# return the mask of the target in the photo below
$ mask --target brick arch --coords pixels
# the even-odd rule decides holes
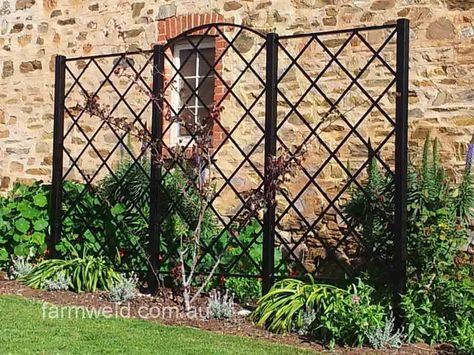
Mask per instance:
[[[158,45],[164,43],[168,40],[177,36],[186,31],[196,27],[208,24],[221,22],[225,21],[222,15],[215,13],[206,13],[204,14],[191,14],[176,16],[164,19],[158,21],[157,36]],[[202,33],[196,32],[196,34],[201,34],[205,32],[202,29]],[[215,34],[214,31],[210,31],[210,34]]]
[[[224,22],[224,18],[222,15],[215,13],[207,13],[203,14],[190,14],[170,17],[165,19],[159,20],[157,26],[157,44],[164,44],[169,40],[174,38],[186,31],[199,26],[214,23],[220,23]],[[219,58],[226,47],[227,43],[224,39],[220,37],[214,28],[209,31],[205,28],[194,32],[190,35],[195,36],[204,35],[206,32],[209,37],[214,38],[215,58]],[[220,80],[216,80],[214,87],[214,102],[216,103],[220,101],[225,94],[225,86]],[[219,125],[214,125],[213,132],[213,146],[217,146],[223,141],[225,134]],[[215,67],[215,71],[222,76],[222,60]],[[165,71],[165,76],[167,75]]]

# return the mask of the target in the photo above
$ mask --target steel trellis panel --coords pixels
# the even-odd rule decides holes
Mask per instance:
[[[204,25],[189,30],[152,50],[72,58],[56,57],[53,164],[51,207],[51,247],[57,257],[55,246],[65,237],[64,223],[74,217],[86,227],[76,232],[95,239],[105,254],[115,243],[95,220],[100,214],[86,216],[79,214],[88,208],[86,198],[97,191],[105,173],[116,184],[118,191],[123,192],[125,181],[133,174],[139,174],[149,186],[138,198],[127,202],[128,208],[147,224],[145,248],[130,240],[129,251],[143,254],[141,260],[149,269],[148,284],[153,291],[158,286],[156,273],[169,276],[177,259],[166,248],[166,225],[171,218],[178,218],[187,228],[192,229],[195,217],[183,210],[183,200],[170,193],[169,181],[182,174],[186,179],[187,163],[178,159],[178,151],[192,151],[200,137],[184,120],[191,106],[195,122],[200,120],[199,110],[209,115],[213,108],[225,108],[223,118],[213,122],[211,164],[202,168],[212,172],[216,183],[215,194],[206,203],[207,211],[217,229],[201,243],[200,273],[207,274],[211,265],[233,248],[238,251],[218,268],[215,276],[261,278],[265,293],[279,277],[309,272],[320,278],[336,282],[340,275],[353,278],[369,263],[375,262],[383,273],[392,277],[395,306],[399,305],[405,282],[408,71],[408,20],[402,19],[388,25],[280,36],[275,33],[263,34],[251,28],[225,23]],[[343,205],[354,189],[367,196],[364,171],[373,160],[394,180],[394,212],[386,213],[393,239],[394,260],[383,260],[344,212]],[[306,151],[310,150],[309,163],[301,162],[293,181],[274,192],[270,178],[271,163],[281,152],[295,156]],[[254,217],[255,228],[247,242],[238,237],[245,232],[249,185],[255,191],[262,190],[266,205],[265,213]],[[66,183],[74,176],[86,186],[75,197],[77,202],[66,206],[68,190]],[[110,101],[105,109],[108,119],[92,119],[91,109],[105,96]],[[130,139],[132,129],[140,134],[149,134],[151,141],[137,148]],[[112,217],[115,227],[126,244],[129,225]],[[356,148],[367,152],[366,157],[355,156],[356,168],[349,167],[345,160]],[[197,189],[196,181],[187,178],[188,182],[181,192],[183,197]],[[345,250],[354,247],[365,258],[344,259]],[[117,176],[117,155],[128,160],[129,166]],[[78,97],[86,98],[86,105],[73,107],[68,104]],[[193,76],[186,74],[191,64],[205,69]],[[177,60],[175,48],[180,46],[186,55]],[[226,205],[222,200],[225,196],[235,204],[224,212]],[[122,116],[132,117],[125,125],[115,118]],[[212,108],[209,104],[209,82],[212,82]],[[140,102],[139,91],[152,93]],[[178,146],[173,140],[181,135],[186,138]],[[357,60],[364,55],[367,60],[359,66]],[[247,270],[240,269],[242,262],[250,265]],[[243,138],[250,134],[254,137],[251,142]],[[333,143],[330,132],[339,137]],[[109,141],[107,150],[103,148],[104,140]],[[337,174],[332,185],[327,181]],[[210,47],[215,57],[208,57]],[[347,107],[353,101],[359,106]],[[400,309],[394,307],[400,320]],[[74,243],[84,241],[82,235]],[[138,200],[147,202],[140,207]]]

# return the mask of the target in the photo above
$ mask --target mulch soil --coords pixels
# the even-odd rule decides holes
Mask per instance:
[[[274,334],[256,326],[244,316],[236,316],[228,321],[211,320],[198,317],[193,318],[187,317],[185,313],[180,310],[179,303],[174,300],[171,290],[164,290],[160,296],[153,297],[146,294],[141,294],[130,302],[119,304],[109,301],[107,293],[102,292],[77,294],[77,293],[63,291],[55,292],[33,289],[15,280],[9,280],[5,274],[0,272],[0,295],[16,295],[28,299],[63,306],[76,306],[111,312],[131,318],[146,319],[152,321],[156,321],[161,324],[177,326],[187,326],[217,333],[243,336],[296,346],[320,352],[326,352],[340,354],[416,354],[454,354],[453,348],[448,345],[429,346],[425,344],[416,344],[404,345],[401,349],[389,351],[378,351],[368,348],[357,348],[337,347],[332,351],[321,345],[294,334],[288,334],[284,335]],[[204,310],[207,305],[207,297],[202,296],[196,303],[196,307],[200,307]],[[161,311],[166,307],[171,311],[165,312]],[[122,313],[114,311],[120,309]]]

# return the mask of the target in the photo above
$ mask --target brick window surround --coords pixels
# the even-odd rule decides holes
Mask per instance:
[[[164,44],[170,39],[174,38],[186,31],[199,26],[214,23],[222,23],[224,20],[223,16],[215,13],[207,13],[203,14],[192,14],[177,16],[159,20],[157,26],[157,44]],[[198,37],[204,35],[207,31],[207,36],[214,41],[215,55],[215,59],[219,58],[226,47],[227,43],[217,32],[214,28],[209,31],[206,28],[201,30],[195,31],[190,34],[189,39],[193,36]],[[213,101],[216,103],[222,99],[225,93],[225,85],[216,77],[214,87],[214,96]],[[213,128],[212,139],[212,146],[217,147],[223,140],[225,135],[220,126],[216,123]],[[222,60],[215,65],[215,70],[222,78]],[[171,77],[171,69],[167,67],[165,70],[165,78]],[[164,138],[171,143],[170,131],[169,129]],[[172,49],[170,49],[168,54],[171,58],[173,56]]]

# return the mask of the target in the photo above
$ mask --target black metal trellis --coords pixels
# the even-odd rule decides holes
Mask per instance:
[[[401,18],[396,24],[286,36],[271,33],[264,35],[250,28],[228,24],[210,24],[191,29],[164,45],[156,45],[153,50],[75,58],[56,57],[51,233],[51,246],[56,246],[63,236],[63,224],[71,215],[88,207],[81,201],[98,182],[104,172],[116,179],[119,187],[123,179],[116,178],[112,162],[118,151],[128,156],[132,163],[125,175],[138,168],[149,183],[149,191],[140,196],[148,201],[147,211],[138,208],[135,201],[129,203],[148,224],[147,257],[141,261],[149,267],[149,287],[156,288],[155,270],[164,275],[171,273],[162,266],[173,257],[162,250],[164,222],[173,214],[186,221],[179,201],[173,200],[164,187],[175,171],[186,169],[180,161],[171,161],[164,165],[158,163],[172,148],[170,141],[175,126],[166,122],[165,111],[176,117],[184,114],[191,101],[195,99],[195,106],[209,111],[201,91],[207,79],[212,78],[215,91],[217,82],[222,94],[213,93],[214,105],[220,106],[231,100],[239,114],[231,124],[224,119],[215,123],[222,136],[213,149],[214,168],[221,183],[208,207],[221,230],[203,243],[204,253],[199,262],[217,262],[216,248],[228,248],[231,242],[240,249],[239,254],[220,269],[216,276],[262,278],[265,293],[289,260],[304,272],[312,272],[297,254],[303,244],[313,238],[347,275],[354,276],[350,267],[336,258],[339,249],[348,243],[355,243],[368,250],[362,235],[346,218],[338,201],[354,186],[363,191],[360,177],[370,161],[367,157],[353,173],[340,159],[341,151],[349,144],[361,145],[389,173],[394,175],[395,192],[393,228],[394,260],[386,267],[393,280],[395,312],[399,316],[400,295],[405,291],[407,148],[408,69],[409,21]],[[110,115],[125,109],[133,119],[133,124],[145,130],[150,122],[152,140],[156,143],[156,150],[145,145],[137,154],[126,141],[127,133],[105,121],[87,121],[85,110],[73,111],[67,103],[74,94],[97,98],[104,93],[114,97],[108,111]],[[316,166],[302,166],[301,173],[306,180],[302,187],[292,193],[282,190],[271,197],[268,176],[269,163],[278,153],[278,148],[295,153],[316,141],[326,158]],[[234,236],[243,230],[234,224],[243,216],[246,198],[235,182],[244,171],[254,177],[254,188],[263,188],[268,199],[284,201],[280,207],[270,203],[262,219],[256,221],[257,230],[247,245]],[[335,148],[326,142],[320,131],[326,121],[311,124],[303,112],[305,104],[317,96],[325,110],[323,118],[336,114],[347,133],[339,139]],[[385,136],[373,146],[359,131],[375,111],[390,128]],[[347,231],[334,245],[315,234],[317,229],[332,212]],[[349,69],[342,55],[356,40],[370,55],[366,63],[354,73]],[[331,196],[317,179],[331,166],[343,172],[348,178]],[[370,67],[376,66],[387,71],[388,83],[376,96],[363,83]],[[352,90],[357,90],[368,106],[353,120],[339,108]],[[301,210],[300,201],[311,189],[321,196],[322,209],[311,221]],[[74,170],[86,186],[75,198],[75,203],[65,208],[63,200],[67,193],[63,181],[70,179]],[[291,243],[281,234],[282,226],[289,215],[295,215],[300,224],[300,240]],[[232,214],[223,217],[217,208],[219,196],[225,193],[232,194],[237,202]],[[183,73],[191,59],[196,57],[205,69],[192,84]],[[223,58],[230,55],[239,62],[239,69],[233,80],[228,80],[222,70]],[[287,88],[295,71],[308,86],[293,100]],[[128,97],[139,84],[154,95],[136,110],[137,99]],[[302,138],[298,143],[285,141],[285,132],[292,120],[298,122]],[[328,88],[328,78],[335,70],[349,82],[342,91]],[[178,80],[189,93],[180,106],[173,102],[173,85]],[[205,58],[200,45],[210,40],[221,40],[222,48],[214,48],[214,59]],[[396,36],[395,70],[383,56],[383,51]],[[322,67],[308,69],[306,56],[316,49],[328,60],[314,63]],[[240,159],[229,172],[220,164],[230,148]],[[122,66],[130,70],[134,79],[129,84],[118,83],[114,75]],[[171,53],[174,47],[184,43],[189,53],[178,66]],[[103,152],[97,142],[104,132],[111,133],[117,142]],[[375,49],[364,34],[385,30],[388,34]],[[240,130],[250,130],[255,136],[255,142],[244,147],[236,136]],[[395,150],[392,159],[394,171],[381,155],[389,142],[394,139]],[[79,217],[89,226],[83,232],[96,239],[101,227],[93,224],[92,218]],[[88,155],[98,157],[99,165],[87,172],[80,164]],[[395,87],[394,117],[382,103]],[[76,154],[66,142],[78,133],[83,146]],[[237,266],[244,257],[252,266],[253,273],[238,271]],[[254,92],[251,100],[242,98],[247,80],[252,82]],[[88,74],[93,68],[99,77],[97,85],[87,85]],[[261,259],[257,260],[250,254],[254,245],[261,245]],[[183,149],[192,148],[194,137],[189,130]],[[254,45],[253,53],[242,49],[242,41],[251,41]],[[287,256],[275,261],[275,247],[285,251]],[[338,48],[325,38],[333,36],[347,36],[336,40]],[[296,53],[291,53],[289,45],[301,41]],[[107,249],[110,236],[101,239],[103,249]],[[142,161],[150,161],[150,171],[142,168]],[[377,259],[377,252],[373,250],[371,258]],[[108,62],[110,71],[102,67]]]

